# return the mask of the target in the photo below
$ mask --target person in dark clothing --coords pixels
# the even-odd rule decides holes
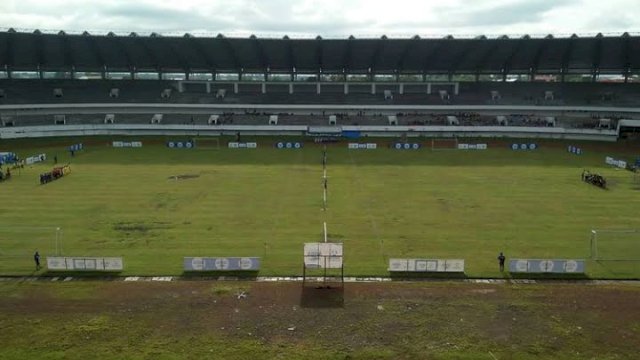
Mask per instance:
[[[54,164],[57,164],[58,160],[57,155],[54,155],[54,159],[52,160],[54,160]]]
[[[240,132],[237,132],[236,135],[236,142],[240,142],[241,139]]]
[[[499,256],[498,256],[500,272],[503,272],[504,270],[504,266],[506,258],[502,252],[500,252]]]
[[[34,255],[34,260],[36,267],[36,271],[39,271],[40,269],[40,256],[37,250]]]

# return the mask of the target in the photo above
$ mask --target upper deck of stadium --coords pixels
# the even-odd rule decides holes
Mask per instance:
[[[111,33],[104,35],[79,34],[31,32],[20,32],[11,29],[0,33],[0,70],[4,78],[18,77],[19,72],[37,72],[45,79],[47,72],[61,73],[72,79],[77,73],[96,72],[108,79],[110,73],[134,73],[183,74],[186,79],[205,74],[238,74],[239,81],[256,73],[263,75],[267,81],[271,75],[322,74],[363,75],[395,75],[399,77],[405,74],[476,75],[491,74],[504,76],[521,74],[565,76],[571,74],[593,75],[614,74],[627,78],[640,68],[640,37],[626,33],[619,36],[597,36],[556,38],[550,35],[543,38],[502,36],[497,38],[480,37],[459,39],[452,37],[422,39],[418,36],[408,39],[392,39],[384,36],[377,39],[358,39],[351,36],[345,39],[293,39],[286,37],[278,39],[252,37],[246,38],[230,38],[220,35],[213,37],[151,35],[142,37],[135,33],[124,36]]]

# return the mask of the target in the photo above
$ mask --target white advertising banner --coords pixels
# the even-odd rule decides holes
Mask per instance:
[[[606,164],[613,166],[615,166],[619,168],[626,169],[627,165],[626,161],[615,159],[611,157],[607,156],[605,159]]]
[[[304,263],[306,268],[320,268],[337,269],[342,267],[343,263],[343,243],[306,243],[304,246]]]
[[[41,154],[33,156],[32,156],[25,159],[25,164],[27,165],[31,165],[35,163],[42,162],[46,160],[46,154]]]
[[[113,141],[112,143],[112,147],[117,148],[138,148],[142,147],[142,142],[138,141],[125,141],[127,142],[121,141]]]
[[[228,144],[228,148],[236,149],[240,149],[244,148],[253,149],[257,148],[257,143],[255,142],[229,142]]]
[[[388,271],[393,272],[464,272],[464,259],[401,259],[393,258],[389,260],[389,266]]]
[[[48,270],[56,270],[91,271],[123,271],[123,259],[120,257],[47,257],[46,260]]]
[[[377,144],[375,143],[348,143],[348,149],[364,149],[366,150],[377,149]]]
[[[486,144],[458,144],[458,149],[461,150],[486,150],[488,147],[488,145]]]

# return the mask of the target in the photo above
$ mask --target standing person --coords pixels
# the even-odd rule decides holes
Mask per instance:
[[[34,255],[34,260],[36,267],[36,271],[39,271],[40,269],[40,256],[38,251],[36,250],[35,254]]]
[[[501,251],[497,259],[499,260],[499,264],[500,272],[504,272],[504,266],[506,257],[504,255]]]
[[[58,160],[57,155],[58,154],[54,155],[54,160],[53,158],[54,162],[54,165],[57,164]]]

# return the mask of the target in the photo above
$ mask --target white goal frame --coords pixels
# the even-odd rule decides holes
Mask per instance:
[[[213,149],[217,150],[220,149],[220,138],[216,136],[214,137],[197,137],[193,139],[196,148],[205,149]]]
[[[626,261],[633,262],[637,261],[640,262],[640,254],[637,256],[633,255],[628,257],[613,258],[609,257],[603,257],[600,255],[599,248],[600,239],[603,234],[610,234],[611,236],[622,235],[622,234],[629,235],[637,237],[637,241],[640,241],[640,229],[591,229],[590,247],[591,259],[595,261]]]
[[[457,137],[454,137],[450,138],[432,138],[431,141],[431,150],[433,151],[448,150],[457,150],[458,148],[458,139]],[[444,143],[453,144],[453,147],[438,147],[435,145],[439,142]]]

